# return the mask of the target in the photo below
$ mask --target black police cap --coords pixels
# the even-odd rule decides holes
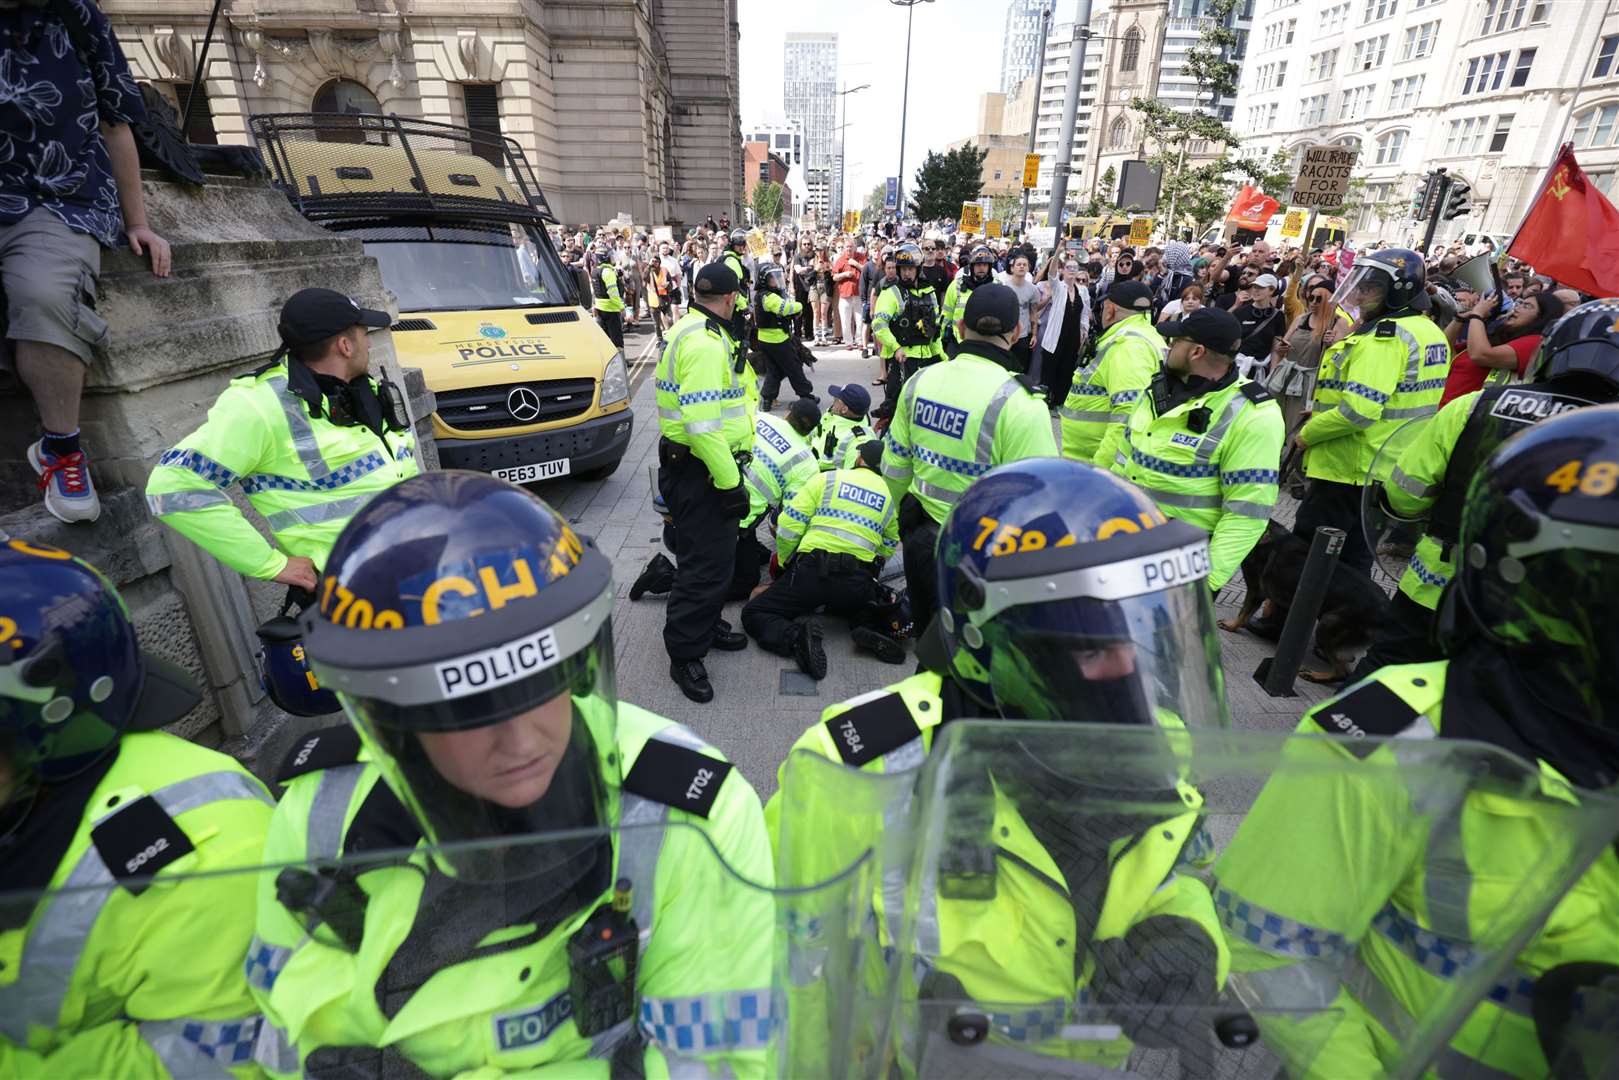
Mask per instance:
[[[1120,280],[1116,279],[1107,290],[1105,299],[1121,307],[1136,311],[1146,311],[1152,308],[1152,292],[1144,283],[1126,279]]]
[[[963,321],[967,328],[983,335],[1001,335],[1015,333],[1020,321],[1020,305],[1017,295],[1010,287],[997,283],[989,283],[972,290],[966,306]]]
[[[694,287],[697,294],[707,296],[718,296],[736,292],[740,283],[736,273],[721,261],[704,265],[697,274]]]
[[[1242,326],[1238,319],[1227,311],[1205,305],[1175,321],[1165,322],[1157,328],[1165,339],[1187,338],[1218,354],[1235,356],[1243,337]]]
[[[377,329],[389,326],[393,320],[386,312],[363,308],[351,298],[334,290],[322,288],[306,288],[296,293],[285,302],[277,328],[283,342],[294,347],[319,343],[357,325]]]

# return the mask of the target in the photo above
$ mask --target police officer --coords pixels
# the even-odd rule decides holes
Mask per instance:
[[[383,848],[418,848],[410,862],[284,873],[262,885],[249,980],[270,1023],[260,1058],[278,1076],[349,1067],[351,1075],[492,1075],[602,1059],[601,1072],[663,1075],[763,1073],[767,1021],[773,910],[768,893],[736,888],[737,875],[769,885],[773,873],[757,796],[729,762],[686,729],[614,698],[611,563],[536,496],[484,473],[433,472],[398,485],[356,517],[335,546],[321,608],[304,616],[310,657],[323,684],[337,689],[355,734],[343,753],[317,746],[282,768],[287,791],[271,824],[264,857],[274,864],[305,864]]]
[[[1382,488],[1384,506],[1398,519],[1427,518],[1427,528],[1401,578],[1387,619],[1378,628],[1373,643],[1352,677],[1358,681],[1383,666],[1439,659],[1441,655],[1432,636],[1433,613],[1454,572],[1458,538],[1468,484],[1478,468],[1505,439],[1532,424],[1567,411],[1619,399],[1619,298],[1589,302],[1565,316],[1545,335],[1529,382],[1488,387],[1448,402],[1403,451]]]
[[[817,475],[819,468],[814,451],[809,441],[821,420],[820,407],[811,399],[801,398],[790,406],[785,421],[763,412],[756,416],[752,458],[742,474],[750,499],[748,511],[742,522],[736,561],[736,568],[728,598],[732,600],[747,600],[759,582],[761,569],[768,556],[757,538],[757,525],[768,519],[773,525],[784,505],[794,497],[801,487]]]
[[[955,326],[964,319],[966,302],[972,290],[981,285],[994,282],[994,255],[987,246],[979,245],[972,250],[968,265],[960,269],[945,291],[944,302],[944,317],[946,333],[951,341],[955,341]]]
[[[210,410],[204,424],[161,456],[147,483],[147,503],[154,516],[242,575],[312,591],[329,549],[347,521],[376,493],[419,471],[403,396],[391,381],[368,375],[370,331],[390,325],[388,313],[360,308],[353,300],[330,289],[312,288],[295,293],[283,307],[279,325],[282,349],[270,364],[232,381]],[[267,542],[225,493],[237,483],[270,526],[275,543]]]
[[[1110,284],[1101,306],[1102,334],[1098,337],[1093,360],[1077,368],[1061,412],[1062,455],[1108,469],[1114,459],[1103,453],[1102,442],[1109,425],[1124,423],[1161,367],[1168,346],[1152,322],[1152,291],[1140,282],[1119,279]]]
[[[1403,868],[1410,846],[1398,832],[1411,822],[1379,792],[1355,800],[1354,789],[1318,786],[1294,793],[1266,790],[1216,867],[1238,966],[1293,989],[1324,988],[1344,1017],[1316,1057],[1344,1076],[1382,1075],[1403,1050],[1403,1037],[1481,959],[1475,949],[1503,939],[1520,899],[1518,884],[1538,885],[1546,837],[1565,823],[1544,821],[1534,793],[1551,807],[1569,806],[1619,780],[1619,479],[1619,404],[1577,408],[1529,427],[1500,444],[1470,482],[1458,536],[1456,574],[1440,601],[1437,626],[1445,659],[1387,667],[1305,714],[1299,732],[1340,737],[1339,752],[1356,760],[1393,755],[1410,739],[1478,740],[1538,767],[1526,790],[1509,782],[1460,804],[1457,816],[1432,825],[1427,850]],[[1561,900],[1437,1059],[1442,1076],[1550,1076],[1532,1016],[1537,980],[1558,966],[1619,956],[1619,851],[1609,844]],[[1289,947],[1352,935],[1377,915],[1348,966],[1340,950]],[[1251,934],[1253,926],[1284,927],[1281,934]],[[1365,736],[1400,737],[1379,749]]]
[[[256,882],[254,874],[221,872],[258,866],[273,802],[260,783],[230,757],[158,730],[183,718],[199,703],[198,690],[187,672],[141,650],[120,597],[95,569],[64,551],[13,540],[0,542],[0,877],[4,890],[45,894],[33,902],[0,904],[0,954],[6,958],[0,989],[0,1073],[9,1076],[256,1076],[252,1055],[260,1020],[243,974]]]
[[[751,501],[740,471],[748,463],[754,431],[736,364],[736,343],[729,331],[740,282],[724,262],[705,265],[696,274],[693,305],[671,330],[668,343],[657,365],[655,386],[660,428],[658,485],[675,527],[677,565],[663,632],[672,678],[689,699],[702,703],[712,700],[713,692],[703,660],[710,646],[732,651],[746,648],[746,637],[719,618],[733,573],[740,522],[745,518]]]
[[[881,288],[872,314],[873,333],[880,346],[880,354],[885,362],[884,411],[891,414],[902,384],[921,368],[936,362],[945,355],[940,341],[943,327],[938,294],[933,285],[919,279],[923,253],[915,243],[901,244],[894,256],[897,278],[896,283]]]
[[[1401,423],[1436,413],[1450,362],[1450,350],[1443,333],[1426,315],[1425,271],[1421,257],[1407,249],[1387,248],[1359,256],[1333,299],[1356,320],[1347,337],[1328,348],[1320,363],[1311,418],[1294,437],[1304,452],[1304,472],[1311,482],[1295,518],[1294,534],[1308,541],[1320,525],[1341,528],[1348,533],[1340,559],[1358,570],[1369,571],[1373,557],[1359,524],[1364,486],[1381,446]]]
[[[786,295],[786,275],[783,268],[773,263],[765,263],[759,269],[760,298],[757,314],[759,344],[768,364],[761,390],[760,410],[767,413],[773,409],[783,378],[789,382],[794,392],[802,398],[812,398],[814,388],[804,373],[796,345],[790,338],[789,332],[804,305]]]
[[[856,618],[878,599],[880,588],[877,577],[883,565],[898,547],[897,500],[879,474],[883,443],[871,439],[858,448],[855,467],[815,473],[782,509],[776,535],[776,553],[782,572],[767,589],[744,607],[741,618],[744,630],[769,652],[794,658],[801,671],[817,680],[828,672],[821,623],[812,616],[820,608],[834,615]],[[893,664],[903,661],[904,651],[899,642],[872,627],[860,625],[851,632],[856,645]]]
[[[619,285],[618,273],[613,263],[613,253],[611,247],[605,244],[599,244],[596,249],[596,266],[592,275],[593,309],[599,324],[617,349],[623,350],[623,331],[622,316],[624,305]]]
[[[721,263],[731,270],[738,282],[736,305],[732,314],[731,335],[744,351],[750,340],[752,330],[749,321],[753,283],[753,277],[747,262],[747,231],[739,227],[730,231],[728,248],[721,258]]]
[[[867,415],[871,404],[869,391],[863,386],[855,384],[833,385],[827,392],[833,403],[824,414],[811,440],[822,470],[853,467],[858,445],[871,437]]]
[[[957,327],[962,343],[951,364],[928,368],[906,383],[886,435],[883,473],[896,497],[901,498],[900,521],[906,581],[916,627],[925,628],[937,607],[933,568],[940,523],[974,480],[994,466],[1026,458],[1057,454],[1048,411],[1020,371],[1011,349],[1019,334],[1018,299],[1010,288],[994,283],[977,287],[968,301],[964,321]]]
[[[962,495],[945,520],[935,574],[941,609],[917,648],[923,671],[887,688],[830,707],[793,747],[869,772],[897,772],[921,765],[944,724],[975,717],[1061,722],[1083,741],[1087,722],[1132,725],[1221,725],[1227,722],[1218,660],[1203,645],[1214,626],[1213,599],[1206,586],[1207,538],[1189,524],[1164,518],[1149,498],[1120,478],[1088,466],[1050,456],[994,468]],[[1061,775],[1061,762],[1023,762],[1019,768],[993,774],[993,822],[986,810],[986,857],[976,887],[954,895],[926,890],[922,909],[905,913],[933,931],[914,950],[923,967],[919,998],[942,983],[946,996],[986,1003],[984,1009],[1030,1019],[995,1026],[992,1074],[1053,1075],[1076,1067],[1041,1056],[1073,1049],[1054,1040],[1075,1005],[1212,1004],[1227,953],[1208,889],[1193,875],[1172,872],[1187,853],[1202,798],[1192,786],[1168,781],[1180,813],[1075,819],[1062,810],[1085,800]],[[773,831],[782,828],[788,808],[816,807],[816,791],[792,786],[812,774],[784,766],[765,815]],[[829,846],[864,819],[828,805],[823,816]],[[881,914],[894,934],[904,924],[884,888]],[[877,845],[877,836],[852,837],[850,851]],[[1180,566],[1173,585],[1150,567]],[[1006,1026],[1027,1028],[1021,1037],[1003,1034]],[[1125,1018],[1130,1035],[1146,1034]]]
[[[1211,533],[1209,586],[1217,592],[1232,576],[1264,532],[1278,495],[1278,470],[1286,430],[1279,406],[1263,386],[1238,374],[1234,358],[1242,337],[1242,325],[1232,314],[1209,306],[1157,328],[1171,343],[1164,365],[1123,425],[1110,425],[1102,451],[1112,457],[1112,470],[1146,491],[1166,514],[1189,522]]]

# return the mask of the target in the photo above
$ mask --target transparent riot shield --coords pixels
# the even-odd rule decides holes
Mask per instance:
[[[919,787],[916,832],[895,1028],[895,1061],[904,1074],[929,1077],[1032,1076],[1271,1077],[1415,1076],[1439,1058],[1481,1001],[1498,992],[1536,927],[1619,827],[1616,801],[1554,784],[1533,767],[1488,747],[1432,738],[1370,739],[1357,728],[1343,738],[1081,724],[956,721],[941,730]]]
[[[848,1075],[846,1044],[826,1042],[826,1023],[795,1024],[791,1012],[799,998],[832,1003],[831,1013],[892,1012],[838,981],[864,972],[848,958],[882,956],[849,913],[870,913],[871,891],[864,860],[829,880],[776,888],[763,826],[713,831],[684,823],[531,836],[510,842],[384,851],[320,862],[252,867],[209,867],[207,837],[197,833],[192,854],[146,877],[111,871],[93,846],[52,890],[0,894],[0,1072],[27,1075],[260,1075],[354,1078],[524,1074],[568,1076],[593,1067],[636,1075],[794,1076],[798,1059],[825,1063],[828,1075]],[[476,881],[452,875],[453,868],[473,865],[481,871]]]
[[[1402,454],[1412,446],[1432,417],[1418,417],[1406,421],[1394,431],[1377,451],[1363,484],[1361,526],[1370,551],[1374,554],[1379,569],[1396,583],[1403,574],[1423,530],[1423,523],[1400,517],[1391,513],[1383,497],[1383,486],[1390,478]]]

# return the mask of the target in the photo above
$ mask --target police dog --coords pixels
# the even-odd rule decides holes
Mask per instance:
[[[1385,618],[1390,605],[1389,596],[1365,574],[1339,562],[1330,578],[1316,628],[1316,653],[1329,665],[1324,669],[1301,669],[1300,677],[1316,683],[1339,683],[1348,677],[1355,652],[1369,647],[1375,627]],[[1236,619],[1219,621],[1220,628],[1232,633],[1246,628],[1274,642],[1278,638],[1307,562],[1310,544],[1273,519],[1240,567],[1247,592]],[[1267,612],[1261,623],[1249,628],[1249,620],[1263,603]]]

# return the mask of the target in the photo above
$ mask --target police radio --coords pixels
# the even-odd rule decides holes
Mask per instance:
[[[632,1018],[634,1014],[639,944],[638,928],[631,914],[631,881],[621,877],[615,884],[612,899],[598,908],[578,931],[568,940],[569,988],[573,1018],[581,1036],[592,1037]]]

